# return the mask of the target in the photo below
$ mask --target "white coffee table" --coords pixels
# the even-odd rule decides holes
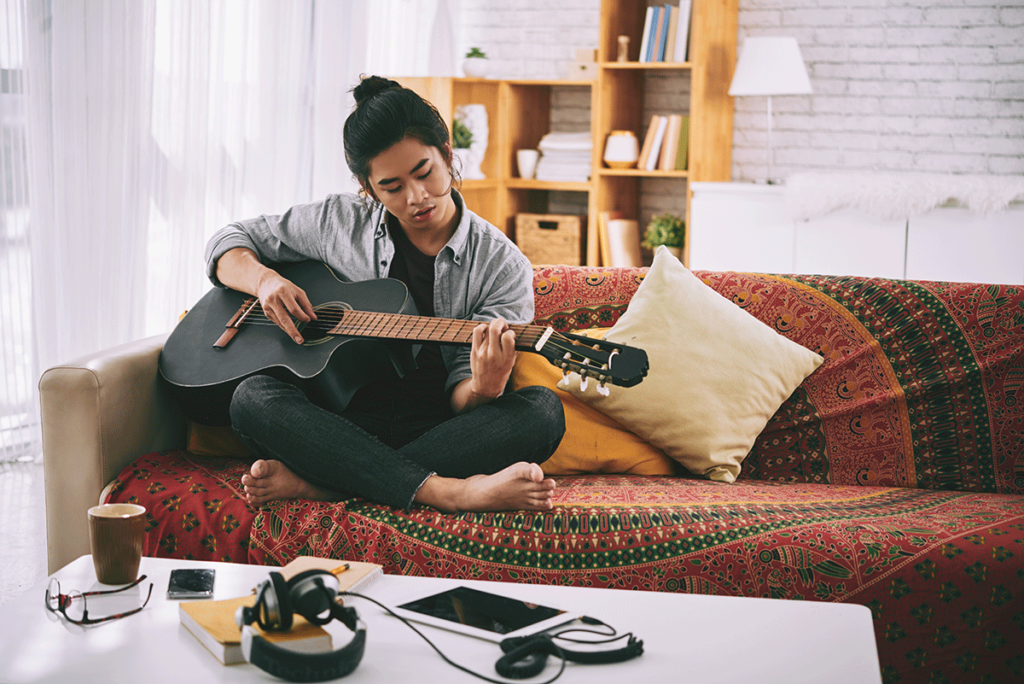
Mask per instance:
[[[458,584],[485,588],[518,598],[585,613],[613,625],[621,632],[632,631],[644,641],[644,655],[628,663],[594,666],[569,664],[558,683],[685,682],[689,684],[769,682],[878,684],[881,680],[870,611],[862,606],[816,602],[758,599],[387,576],[369,586],[367,594],[389,605],[413,591],[441,589]],[[152,600],[142,613],[87,629],[68,626],[43,608],[47,579],[0,607],[0,683],[9,684],[28,682],[178,682],[281,682],[249,664],[224,667],[180,624],[177,602],[165,599],[170,570],[177,567],[208,567],[217,569],[215,599],[244,595],[267,576],[268,567],[144,558],[141,570],[154,585]],[[412,631],[368,601],[353,601],[367,627],[367,647],[361,664],[345,682],[481,682],[449,666]],[[496,679],[493,664],[501,654],[496,644],[426,626],[420,628],[455,661]],[[91,556],[83,556],[56,573],[63,591],[105,588],[96,583]],[[346,643],[352,634],[338,623],[331,624],[336,646]],[[551,658],[541,675],[526,682],[547,680],[556,670],[558,659]],[[103,604],[90,600],[90,612],[103,615]]]

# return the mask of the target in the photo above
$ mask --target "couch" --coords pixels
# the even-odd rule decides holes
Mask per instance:
[[[884,682],[1024,682],[1024,317],[1024,288],[1011,286],[697,271],[694,275],[728,302],[824,359],[769,418],[732,484],[695,475],[646,443],[646,457],[632,460],[602,437],[610,454],[558,463],[553,511],[445,514],[427,507],[401,510],[355,498],[337,502],[281,501],[253,510],[241,496],[239,480],[248,463],[226,437],[187,423],[156,374],[163,335],[118,347],[46,371],[40,382],[50,571],[89,551],[85,509],[97,501],[133,501],[147,506],[147,555],[277,565],[306,553],[378,562],[388,573],[865,604],[872,612]],[[645,268],[535,267],[536,322],[562,331],[613,327],[649,272]],[[584,443],[590,430],[567,398],[568,445]],[[621,426],[608,425],[634,444],[644,441]]]

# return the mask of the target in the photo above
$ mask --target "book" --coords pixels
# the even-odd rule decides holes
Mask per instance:
[[[601,262],[603,266],[613,266],[612,250],[608,225],[610,221],[624,218],[624,213],[620,211],[603,211],[599,213],[598,228],[598,241],[601,258]]]
[[[661,35],[662,26],[664,20],[662,7],[655,5],[653,11],[650,39],[648,45],[646,62],[656,62],[658,53],[658,42]]]
[[[678,114],[669,115],[669,117],[664,141],[658,165],[658,170],[669,171],[674,170],[676,158],[681,125],[682,116]]]
[[[650,40],[651,26],[653,18],[653,6],[648,6],[646,10],[646,16],[642,36],[638,62],[644,62],[648,61],[646,57]]]
[[[679,7],[675,6],[668,6],[670,14],[668,25],[668,36],[665,49],[665,58],[663,61],[674,61],[675,46],[677,37]]]
[[[652,171],[656,169],[658,163],[668,121],[668,116],[659,116],[658,126],[655,135],[645,167],[646,171]]]
[[[688,151],[689,127],[690,117],[685,115],[681,117],[679,137],[674,168],[677,170],[687,170],[688,166]]]
[[[687,62],[688,40],[692,6],[692,0],[680,0],[678,9],[677,22],[676,39],[672,61],[679,62]]]
[[[299,556],[278,570],[286,581],[302,572],[313,569],[323,570],[336,573],[339,581],[339,592],[348,592],[360,593],[370,584],[383,575],[383,567],[378,564],[366,562],[342,560],[310,556]],[[342,566],[349,566],[345,571],[337,572]]]
[[[256,595],[250,595],[231,599],[192,601],[179,604],[179,617],[183,626],[198,639],[201,644],[225,666],[244,662],[241,646],[241,630],[235,622],[235,613],[239,607],[255,605]],[[333,648],[330,634],[321,627],[310,623],[297,614],[289,632],[265,632],[256,625],[252,625],[254,630],[269,641],[302,653],[316,653],[329,651]]]
[[[666,62],[666,52],[669,30],[669,26],[671,19],[671,12],[672,6],[666,4],[662,9],[661,14],[662,20],[660,25],[660,29],[657,47],[657,53],[654,61],[659,62]]]
[[[646,163],[651,151],[651,149],[661,116],[657,115],[652,115],[652,119],[644,139],[638,159],[636,168],[642,170],[646,168]]]

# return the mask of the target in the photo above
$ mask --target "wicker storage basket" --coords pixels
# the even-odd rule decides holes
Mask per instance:
[[[534,265],[547,264],[582,265],[583,241],[583,233],[586,217],[577,215],[553,215],[520,213],[516,215],[516,228],[515,239],[520,249]]]

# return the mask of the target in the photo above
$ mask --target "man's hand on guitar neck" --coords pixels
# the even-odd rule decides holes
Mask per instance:
[[[451,399],[452,409],[456,414],[471,410],[500,396],[504,391],[516,359],[515,336],[504,319],[498,318],[487,324],[479,324],[472,332],[471,365],[472,377],[462,381],[454,389]]]
[[[235,248],[223,254],[217,262],[217,278],[226,286],[258,297],[266,316],[300,345],[304,341],[291,317],[307,323],[317,318],[313,307],[304,291],[272,269],[261,264],[255,253],[245,248]]]

